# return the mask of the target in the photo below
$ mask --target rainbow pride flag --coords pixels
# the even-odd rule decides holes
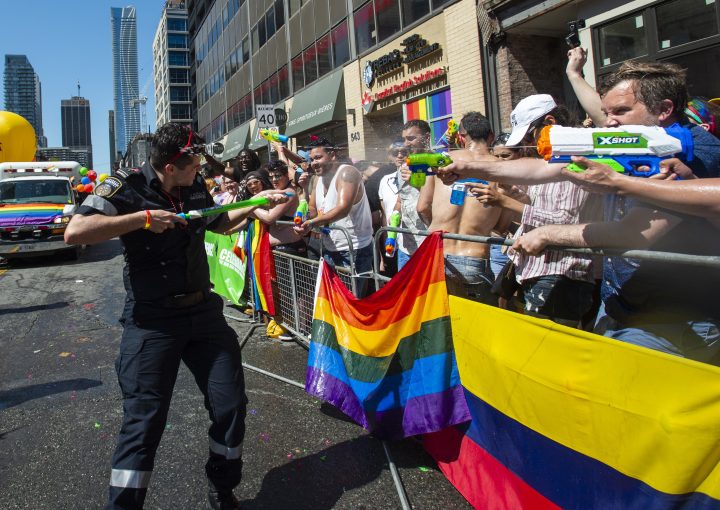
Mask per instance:
[[[720,368],[703,364],[462,299],[450,297],[453,334],[461,378],[472,420],[469,424],[425,436],[424,444],[447,477],[474,507],[486,509],[635,509],[720,508]]]
[[[266,313],[272,316],[276,314],[272,289],[272,285],[276,278],[274,263],[270,245],[269,234],[266,227],[257,219],[250,221],[246,230],[242,232],[239,238],[241,250],[238,256],[246,263],[248,270],[248,277],[252,282],[253,301],[255,309]]]
[[[437,233],[428,237],[406,266],[379,291],[362,300],[355,298],[329,266],[323,266],[315,307],[305,389],[308,393],[333,404],[358,423],[380,437],[395,439],[438,430],[469,420],[453,352],[441,236]]]
[[[5,227],[21,225],[39,225],[52,223],[55,218],[62,216],[64,205],[60,204],[31,203],[25,204],[0,204],[0,227]]]

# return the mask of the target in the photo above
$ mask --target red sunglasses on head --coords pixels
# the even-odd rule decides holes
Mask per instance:
[[[189,151],[186,149],[193,147],[191,142],[194,134],[192,130],[191,130],[186,144],[173,156],[168,160],[167,164],[172,164],[180,157]]]

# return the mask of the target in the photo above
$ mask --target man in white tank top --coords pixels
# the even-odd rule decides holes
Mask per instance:
[[[310,156],[312,168],[319,177],[315,188],[310,194],[308,220],[294,228],[298,234],[304,235],[314,228],[320,228],[322,233],[324,260],[333,266],[351,267],[354,259],[354,274],[359,275],[365,274],[367,278],[357,278],[357,297],[365,297],[372,266],[372,247],[373,233],[370,209],[360,172],[352,165],[344,164],[339,160],[336,145],[326,139],[311,141]],[[345,230],[322,229],[327,226],[341,227]]]

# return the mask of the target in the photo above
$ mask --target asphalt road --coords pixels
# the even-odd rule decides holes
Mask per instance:
[[[122,416],[121,399],[113,367],[121,331],[117,321],[124,297],[122,282],[122,256],[118,240],[85,249],[77,262],[62,261],[55,257],[0,264],[0,507],[6,509],[95,509],[103,507],[110,470],[110,462]],[[244,478],[236,493],[247,509],[394,509],[402,507],[381,443],[327,404],[323,404],[294,386],[246,369],[246,383],[249,402],[244,458]],[[148,509],[204,509],[206,485],[203,467],[206,459],[208,418],[200,394],[189,372],[183,367],[177,382],[168,422],[158,453],[146,505]],[[469,505],[442,475],[416,439],[387,444],[413,509],[469,509]],[[304,382],[306,351],[296,344],[267,339],[263,327],[254,331],[243,351],[244,362],[298,382]],[[253,325],[230,320],[242,339]],[[229,307],[227,313],[242,318],[239,311]]]

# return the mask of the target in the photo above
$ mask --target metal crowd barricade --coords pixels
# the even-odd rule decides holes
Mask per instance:
[[[319,260],[314,260],[278,251],[273,251],[273,255],[277,277],[275,293],[277,313],[276,321],[300,340],[307,344],[311,334],[316,284],[318,276]],[[351,248],[350,253],[351,268],[337,267],[336,271],[345,285],[356,294],[356,278],[353,277],[355,265],[355,257],[354,252]],[[347,237],[350,246],[352,246],[350,235],[348,231],[341,227],[325,227],[332,229],[343,231]],[[278,221],[279,225],[295,225],[291,222]]]

